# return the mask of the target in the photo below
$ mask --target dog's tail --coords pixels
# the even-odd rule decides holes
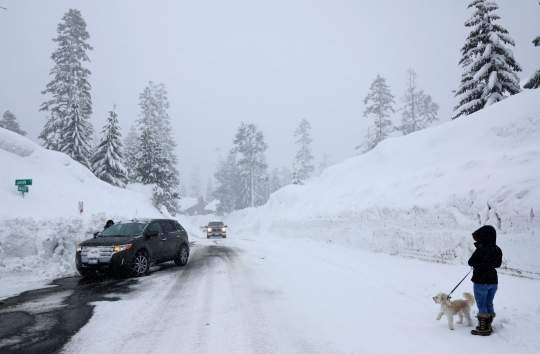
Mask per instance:
[[[473,305],[475,304],[475,300],[474,296],[470,293],[465,292],[464,294],[463,292],[463,296],[468,304],[472,306]]]

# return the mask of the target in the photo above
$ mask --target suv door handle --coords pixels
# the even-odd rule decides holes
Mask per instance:
[[[176,238],[180,238],[179,234],[178,236],[177,234]]]
[[[166,241],[166,238],[161,239],[164,241]]]

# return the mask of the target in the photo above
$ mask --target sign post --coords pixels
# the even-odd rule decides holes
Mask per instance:
[[[32,185],[32,179],[20,179],[22,180],[17,180],[16,179],[15,184],[18,188],[18,192],[19,190],[22,194],[22,195],[24,199],[24,193],[28,193],[29,191],[28,186]]]
[[[78,204],[79,213],[82,214],[83,210],[83,201],[79,201]]]

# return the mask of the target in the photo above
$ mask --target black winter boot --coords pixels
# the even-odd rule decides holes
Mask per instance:
[[[489,316],[489,329],[492,330],[493,330],[492,325],[492,323],[495,317],[496,317],[496,313],[492,313],[488,314]],[[479,330],[480,328],[480,323],[476,328],[476,330]]]
[[[490,316],[489,320],[489,325],[488,323],[489,330],[493,331],[492,325],[493,321],[496,316],[496,313],[492,313],[488,315]]]
[[[491,316],[488,314],[479,314],[476,316],[478,319],[479,323],[478,327],[474,330],[471,331],[471,334],[476,335],[485,336],[489,336],[492,332],[491,325],[490,327],[490,322]]]

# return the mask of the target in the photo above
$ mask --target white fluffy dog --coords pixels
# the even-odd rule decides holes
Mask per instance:
[[[453,316],[458,315],[459,317],[459,324],[463,323],[463,316],[467,320],[466,326],[468,327],[472,326],[472,323],[470,315],[471,306],[475,304],[475,300],[473,295],[469,293],[463,293],[465,300],[461,300],[450,301],[447,294],[443,293],[438,293],[433,299],[436,304],[441,304],[441,308],[436,320],[440,320],[443,315],[446,315],[448,320],[448,326],[450,330],[454,330],[453,320]]]

